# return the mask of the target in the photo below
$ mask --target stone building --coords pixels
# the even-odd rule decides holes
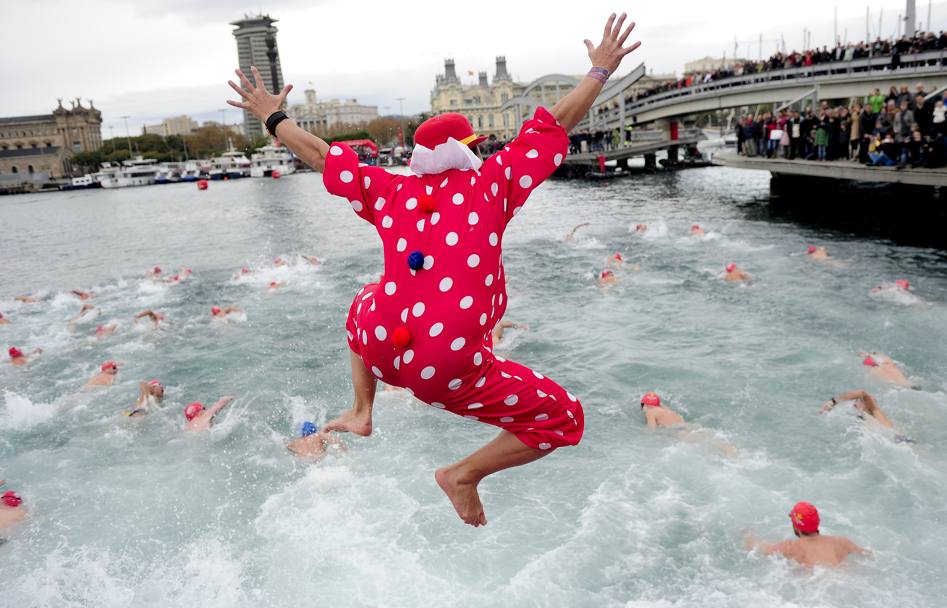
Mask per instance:
[[[180,136],[189,135],[198,128],[198,124],[190,117],[186,115],[182,115],[176,117],[166,118],[160,124],[154,125],[145,125],[143,128],[143,134],[151,134],[163,136]]]
[[[273,25],[277,20],[263,14],[256,16],[247,15],[242,19],[229,23],[237,28],[232,32],[237,44],[239,68],[252,80],[250,66],[256,66],[261,74],[265,87],[271,92],[278,93],[284,85],[278,49],[276,41],[277,28]],[[250,140],[265,134],[265,129],[261,122],[244,109],[244,120],[245,134]]]
[[[305,92],[305,103],[291,106],[287,110],[287,114],[302,128],[317,134],[324,134],[335,127],[344,125],[361,126],[366,124],[379,117],[377,106],[359,104],[357,99],[318,101],[315,90],[309,89]]]
[[[51,178],[62,178],[72,175],[70,159],[74,153],[94,151],[102,147],[101,130],[101,112],[95,108],[90,99],[88,108],[82,105],[80,98],[71,102],[71,109],[64,108],[61,98],[57,107],[49,114],[0,118],[0,182],[7,183],[23,181],[43,182]]]

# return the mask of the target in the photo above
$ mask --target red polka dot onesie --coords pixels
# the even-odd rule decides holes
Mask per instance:
[[[360,217],[374,225],[383,243],[385,274],[380,282],[364,286],[355,297],[346,324],[349,345],[376,377],[391,385],[404,387],[431,406],[505,429],[531,448],[544,450],[579,443],[584,429],[583,410],[578,400],[552,380],[520,364],[493,355],[491,331],[504,314],[507,302],[501,244],[506,225],[522,207],[532,190],[556,170],[568,151],[568,135],[549,112],[540,107],[510,144],[483,162],[479,170],[448,169],[439,173],[416,176],[393,175],[379,167],[361,166],[355,153],[347,145],[331,144],[324,169],[324,184],[330,193],[346,198]]]

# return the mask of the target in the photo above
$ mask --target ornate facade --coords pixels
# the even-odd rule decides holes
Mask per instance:
[[[72,172],[70,160],[74,153],[94,151],[102,147],[101,130],[101,112],[95,108],[90,99],[88,108],[82,105],[80,98],[71,102],[71,109],[64,108],[61,98],[57,107],[49,114],[0,118],[0,180],[7,182],[16,181],[18,175],[22,181],[45,181],[51,178],[61,178],[70,176]]]
[[[288,107],[287,114],[302,128],[317,134],[324,134],[335,127],[343,125],[359,126],[364,125],[379,117],[377,106],[359,104],[356,99],[342,100],[317,101],[316,90],[308,89],[305,93],[305,103]]]

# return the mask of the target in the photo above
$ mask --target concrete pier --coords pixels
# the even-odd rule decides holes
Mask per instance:
[[[918,186],[947,187],[947,168],[932,169],[920,168],[872,167],[851,161],[831,161],[793,160],[759,157],[739,156],[734,149],[715,153],[712,160],[714,164],[727,167],[768,171],[775,176],[789,175],[806,177],[863,182],[900,184]]]

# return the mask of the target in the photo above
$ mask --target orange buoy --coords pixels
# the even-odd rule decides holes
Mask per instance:
[[[197,181],[197,185],[199,190],[207,190],[208,186],[208,181],[205,179],[201,179]]]
[[[280,171],[277,170],[273,170],[271,173],[271,177],[274,179],[278,179],[282,176],[281,175]]]

